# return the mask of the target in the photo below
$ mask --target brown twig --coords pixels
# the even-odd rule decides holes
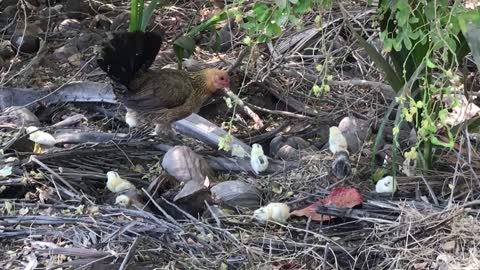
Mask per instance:
[[[237,105],[244,112],[255,122],[254,129],[260,129],[264,127],[264,124],[260,117],[251,109],[235,94],[229,89],[224,89],[224,94],[231,98],[232,98]]]
[[[42,162],[35,157],[37,156],[31,156],[30,159],[35,163],[46,170],[57,178],[66,186],[71,189],[74,193],[68,190],[64,190],[64,192],[68,194],[70,197],[79,199],[80,194],[78,190],[77,190],[67,181]]]
[[[128,264],[131,259],[134,255],[139,243],[139,237],[136,237],[129,249],[122,263],[118,269],[120,270],[124,270],[127,269]]]

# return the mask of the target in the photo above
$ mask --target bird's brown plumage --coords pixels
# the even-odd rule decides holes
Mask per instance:
[[[203,104],[212,94],[216,92],[219,88],[215,86],[213,81],[215,76],[223,76],[228,77],[225,71],[213,69],[208,69],[193,73],[189,73],[181,70],[171,69],[162,69],[143,73],[133,80],[130,87],[133,91],[125,96],[123,102],[128,109],[137,112],[143,121],[152,121],[156,124],[170,124],[175,121],[182,119],[193,113],[197,113]]]
[[[173,122],[184,118],[193,113],[197,113],[208,98],[219,89],[229,86],[229,77],[226,71],[215,69],[205,69],[198,72],[190,73],[185,71],[173,69],[161,69],[153,70],[148,68],[153,62],[150,55],[156,55],[149,50],[155,49],[159,50],[159,46],[145,45],[140,41],[147,42],[141,39],[141,33],[136,33],[134,37],[131,33],[117,33],[112,40],[106,45],[99,63],[100,67],[114,80],[114,89],[117,99],[123,103],[129,112],[133,112],[137,115],[139,122],[147,123],[152,122],[163,127],[155,129],[160,131]],[[133,55],[131,61],[126,63],[124,59],[116,61],[116,58],[127,57],[121,54]],[[119,65],[126,68],[116,68],[115,73],[111,70]]]

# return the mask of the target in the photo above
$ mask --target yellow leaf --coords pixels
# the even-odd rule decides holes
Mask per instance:
[[[281,194],[283,191],[283,189],[281,185],[277,183],[273,183],[272,186],[272,191],[277,194]]]
[[[138,173],[143,173],[144,171],[144,167],[142,165],[138,164],[137,165],[133,165],[130,167],[130,171],[131,170]]]

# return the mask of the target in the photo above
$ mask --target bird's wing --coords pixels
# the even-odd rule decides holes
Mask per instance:
[[[191,81],[187,72],[174,69],[162,69],[154,71],[149,71],[139,75],[132,83],[130,86],[131,91],[124,100],[125,106],[131,109],[141,111],[156,111],[154,110],[173,108],[184,104],[187,99],[193,91],[193,87]]]

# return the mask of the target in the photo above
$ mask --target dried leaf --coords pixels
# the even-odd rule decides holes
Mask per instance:
[[[35,269],[38,265],[38,261],[36,255],[34,253],[30,253],[30,254],[26,256],[28,262],[25,267],[24,270],[31,270]]]
[[[197,154],[187,146],[176,146],[168,151],[165,155],[162,162],[162,166],[167,172],[169,174],[174,177],[179,181],[184,183],[182,190],[175,196],[174,201],[176,201],[182,198],[192,195],[205,188],[205,185],[215,180],[214,174],[207,162],[203,157]],[[206,183],[206,177],[208,177],[208,181]]]
[[[217,203],[228,205],[234,207],[240,207],[255,208],[259,207],[260,203],[260,195],[256,188],[242,181],[235,180],[237,181],[224,181],[215,185],[210,189]]]
[[[444,250],[450,252],[454,250],[456,245],[456,242],[454,240],[450,240],[452,241],[445,242],[442,247],[443,247]]]
[[[19,210],[19,214],[21,215],[25,215],[28,214],[29,210],[28,208],[22,208]]]
[[[144,171],[144,167],[140,164],[135,164],[137,165],[133,165],[130,167],[130,171],[131,170],[134,172],[140,173],[144,173],[145,169]]]
[[[73,65],[76,66],[80,66],[81,64],[81,54],[79,53],[75,54],[74,54],[67,58],[68,62]]]
[[[298,210],[292,211],[290,215],[311,217],[312,220],[319,221],[326,221],[335,218],[334,216],[331,216],[319,214],[316,211],[317,206],[333,206],[339,208],[352,208],[358,205],[362,204],[363,200],[362,196],[357,189],[348,187],[339,187],[332,190],[330,194],[324,198],[312,204],[305,208]]]
[[[416,270],[423,270],[428,269],[428,267],[429,263],[427,262],[420,262],[422,263],[417,263],[413,264],[413,268]]]
[[[283,187],[279,184],[275,182],[271,184],[273,185],[272,186],[271,188],[272,192],[274,192],[276,194],[281,194],[283,191]]]
[[[451,126],[455,126],[471,119],[479,115],[480,113],[480,107],[476,105],[472,102],[468,100],[465,96],[461,95],[457,95],[455,100],[455,97],[447,96],[443,97],[443,100],[446,104],[451,106],[457,101],[459,102],[459,106],[454,106],[451,112],[448,112],[445,117],[446,124]],[[463,87],[459,87],[458,91],[462,91]]]
[[[197,154],[191,149],[185,146],[175,146],[166,153],[163,159],[162,163],[162,167],[166,170],[168,174],[174,177],[179,181],[184,183],[192,181],[197,182],[201,186],[204,184],[205,178],[207,175],[211,181],[215,181],[214,173],[209,166],[207,161],[201,156]]]
[[[207,177],[209,176],[206,176],[204,182],[204,186],[207,188],[209,188],[211,184],[211,182],[209,178]]]
[[[7,201],[4,202],[4,207],[8,214],[11,214],[13,211],[13,206],[12,202],[7,200]]]

